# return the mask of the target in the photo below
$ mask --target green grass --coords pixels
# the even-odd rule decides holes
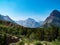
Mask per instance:
[[[55,45],[60,45],[60,41],[53,41],[51,42]]]

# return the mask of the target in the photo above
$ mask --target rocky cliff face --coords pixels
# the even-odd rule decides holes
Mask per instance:
[[[47,26],[53,25],[58,26],[60,26],[60,12],[57,10],[53,10],[49,17],[46,17],[48,18],[44,21],[44,25]]]

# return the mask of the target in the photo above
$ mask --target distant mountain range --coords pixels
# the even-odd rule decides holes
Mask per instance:
[[[25,20],[16,21],[12,20],[9,16],[4,16],[0,14],[0,20],[4,21],[8,21],[15,24],[18,24],[24,27],[34,28],[38,28],[42,26],[48,27],[52,25],[60,27],[60,12],[57,10],[53,10],[50,15],[51,16],[47,17],[45,21],[40,21],[38,22],[31,18],[29,18]]]
[[[26,27],[35,28],[39,28],[41,25],[43,21],[38,22],[31,18],[29,18],[23,21],[21,19],[20,21],[16,21],[17,24],[18,22],[18,24],[23,26]]]
[[[8,16],[4,16],[0,14],[0,20],[4,21],[8,21],[15,24],[18,24],[24,27],[35,28],[39,28],[43,22],[43,21],[38,22],[31,18],[29,18],[23,21],[24,20],[16,21],[16,22],[13,20]]]

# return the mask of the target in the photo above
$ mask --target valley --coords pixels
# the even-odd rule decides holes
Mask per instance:
[[[60,44],[60,27],[59,27],[60,25],[59,24],[60,24],[60,18],[59,18],[60,12],[58,12],[57,10],[54,10],[52,13],[52,14],[50,14],[50,16],[44,22],[43,25],[41,25],[41,27],[38,28],[33,28],[33,27],[31,28],[31,25],[34,25],[32,24],[30,25],[30,22],[32,20],[32,23],[35,21],[29,18],[29,20],[27,21],[28,23],[26,23],[30,25],[30,27],[27,26],[27,27],[24,27],[24,26],[18,24],[14,21],[12,19],[10,20],[10,18],[8,18],[9,20],[5,20],[7,18],[3,16],[1,14],[0,17],[2,18],[0,19],[0,45],[59,45]],[[51,16],[51,15],[53,15]],[[58,17],[56,18],[56,17]],[[53,20],[51,21],[51,20]],[[5,18],[5,19],[4,19]],[[2,19],[3,19],[3,20]],[[10,20],[10,21],[9,21]],[[38,23],[38,22],[37,22]],[[58,24],[57,24],[58,23]]]

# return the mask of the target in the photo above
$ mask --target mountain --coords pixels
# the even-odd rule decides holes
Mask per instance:
[[[60,12],[57,10],[53,10],[49,17],[47,17],[47,18],[44,22],[44,26],[52,26],[50,25],[58,26],[59,28],[60,24]]]
[[[44,21],[39,21],[38,24],[39,22],[40,26],[42,26]]]
[[[16,22],[12,20],[9,16],[4,16],[0,14],[0,20],[4,21],[8,21],[16,24]]]
[[[40,27],[41,24],[33,19],[31,18],[26,19],[25,21],[19,20],[21,21],[16,21],[17,24],[18,22],[18,24],[23,26],[26,27],[32,28],[36,28]]]

